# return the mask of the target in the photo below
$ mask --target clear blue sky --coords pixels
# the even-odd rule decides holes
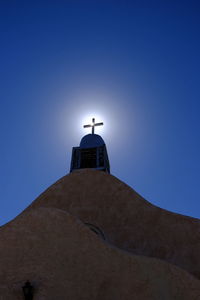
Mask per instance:
[[[1,105],[0,114],[1,144],[0,151],[1,177],[0,224],[4,224],[18,214],[49,186],[68,172],[71,158],[71,148],[78,145],[83,132],[80,124],[87,114],[97,114],[105,124],[102,135],[107,145],[111,166],[111,173],[132,187],[149,201],[158,206],[176,212],[200,218],[200,156],[200,2],[191,0],[123,1],[96,0],[46,1],[16,1],[0,0],[0,28],[1,32],[0,63],[0,93]]]

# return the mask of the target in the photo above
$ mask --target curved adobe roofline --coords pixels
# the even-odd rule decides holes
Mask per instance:
[[[100,136],[96,134],[87,134],[89,135],[85,135],[81,140],[80,144],[80,148],[94,148],[96,147],[103,146],[105,143],[101,136]]]

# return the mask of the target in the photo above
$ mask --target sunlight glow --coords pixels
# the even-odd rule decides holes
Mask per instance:
[[[128,105],[119,105],[121,100],[119,94],[116,95],[108,93],[92,92],[91,93],[83,91],[69,93],[63,91],[63,106],[58,115],[60,126],[61,131],[59,131],[62,141],[71,147],[79,145],[81,138],[86,135],[92,133],[92,127],[84,128],[83,125],[92,125],[92,119],[95,118],[95,123],[99,123],[103,122],[103,126],[95,126],[95,134],[101,135],[107,146],[110,151],[124,151],[123,145],[128,145],[132,138],[136,139],[136,133],[134,124],[136,119],[133,113],[129,116],[129,112],[133,110],[128,108]],[[70,99],[70,104],[65,105],[66,99]],[[131,119],[132,125],[129,125]]]
[[[95,113],[90,113],[90,114],[83,116],[83,117],[80,122],[80,128],[83,135],[91,133],[92,129],[92,127],[88,128],[83,128],[83,125],[92,125],[92,118],[95,118],[95,123],[99,123],[102,122],[104,123],[103,126],[95,126],[95,133],[100,135],[104,133],[105,133],[105,126],[106,122],[104,117],[102,115]]]

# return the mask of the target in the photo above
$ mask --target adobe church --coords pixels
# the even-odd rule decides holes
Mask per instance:
[[[92,132],[81,139],[80,146],[72,149],[71,165],[69,174],[60,179],[45,191],[27,208],[13,220],[0,228],[0,300],[46,300],[174,300],[200,300],[200,220],[167,211],[151,204],[131,188],[110,173],[109,157],[104,140],[100,136],[95,134],[95,127],[104,124],[96,123],[94,118],[90,124],[84,127],[91,127]]]

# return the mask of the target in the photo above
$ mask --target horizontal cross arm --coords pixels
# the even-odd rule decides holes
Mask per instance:
[[[82,127],[87,128],[92,127],[92,125],[85,125]]]
[[[103,122],[99,123],[96,123],[95,126],[99,126],[103,125]]]

